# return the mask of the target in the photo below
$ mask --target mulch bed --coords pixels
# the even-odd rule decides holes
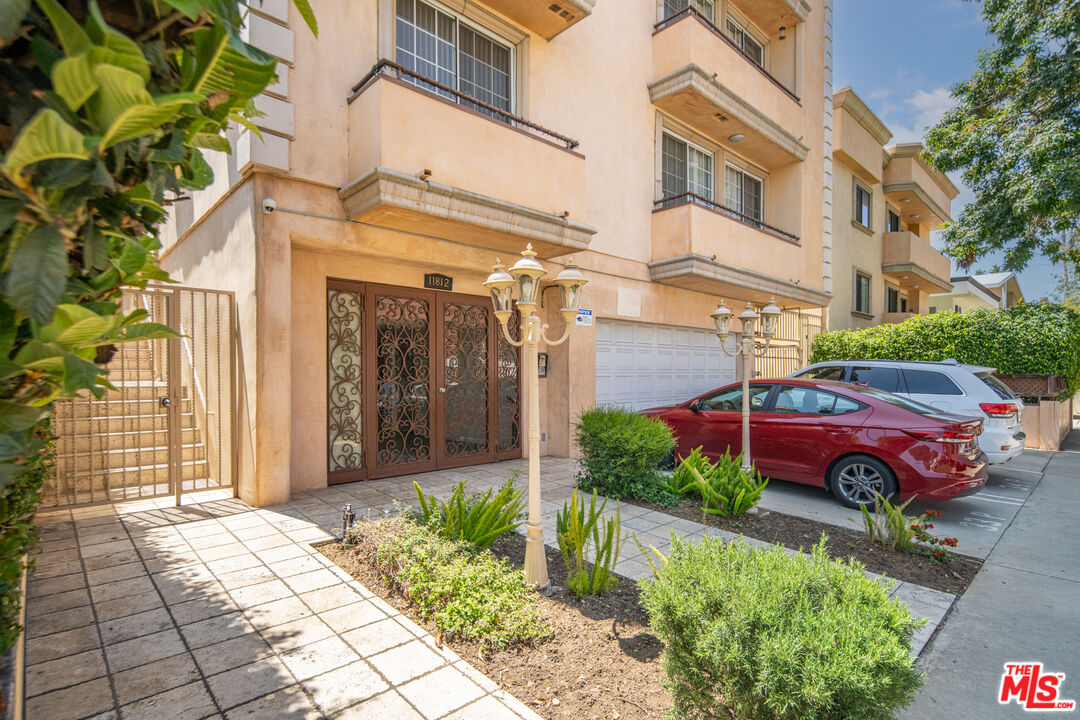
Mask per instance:
[[[703,514],[700,501],[684,500],[682,504],[673,508],[665,508],[645,503],[632,502],[637,505],[681,518],[701,523],[775,544],[782,544],[786,547],[808,549],[818,541],[822,533],[826,534],[828,552],[835,558],[853,557],[871,571],[904,581],[959,595],[966,590],[983,564],[981,560],[959,556],[946,563],[939,563],[924,556],[892,551],[869,541],[862,532],[758,508],[756,514],[747,514],[735,519]]]
[[[566,569],[559,551],[546,547],[551,587],[539,596],[540,606],[555,637],[536,646],[480,654],[479,642],[456,639],[444,641],[451,649],[547,720],[637,720],[661,718],[671,706],[671,696],[662,686],[661,641],[650,631],[635,582],[622,577],[617,588],[603,596],[577,599],[566,590]],[[386,601],[435,634],[434,624],[419,620],[409,599],[389,589],[381,577],[338,542],[319,546],[320,551]],[[499,539],[491,550],[518,566],[524,563],[525,539],[510,532]]]

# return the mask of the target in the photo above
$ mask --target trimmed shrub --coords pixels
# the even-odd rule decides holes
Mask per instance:
[[[820,541],[808,555],[789,556],[780,545],[762,550],[709,537],[694,545],[674,535],[671,553],[655,566],[656,578],[640,582],[642,597],[652,627],[665,643],[664,658],[665,683],[674,696],[673,715],[678,718],[736,717],[742,720],[887,720],[911,701],[921,681],[909,652],[912,634],[924,621],[913,618],[902,603],[889,598],[886,584],[866,578],[859,562],[833,562]]]
[[[523,584],[521,569],[495,557],[490,551],[474,552],[469,544],[445,539],[423,526],[403,517],[391,517],[355,525],[350,540],[358,546],[356,552],[382,575],[388,583],[415,603],[422,618],[434,621],[440,631],[465,639],[478,639],[484,648],[503,648],[550,637],[551,631],[543,623],[535,592]]]
[[[435,533],[447,539],[464,541],[479,549],[489,548],[499,536],[520,526],[522,513],[525,503],[523,491],[515,490],[514,485],[517,476],[516,472],[493,497],[493,490],[489,489],[486,493],[465,497],[465,481],[459,482],[454,488],[448,501],[440,503],[435,495],[426,496],[418,483],[414,482],[420,508],[417,517]]]
[[[906,361],[939,361],[952,358],[961,363],[994,367],[1002,374],[1033,374],[1062,376],[1068,383],[1067,397],[1080,389],[1080,312],[1065,306],[1046,303],[1017,305],[1003,310],[978,309],[959,313],[952,312],[913,317],[901,323],[884,325],[861,330],[828,332],[817,336],[812,345],[810,363],[833,360],[884,359]]]
[[[670,428],[662,421],[646,417],[624,408],[601,406],[582,413],[575,428],[575,439],[581,451],[581,469],[577,478],[579,486],[586,491],[597,490],[600,494],[617,499],[636,499],[668,507],[678,504],[679,498],[667,489],[658,466],[674,450],[674,439]]]

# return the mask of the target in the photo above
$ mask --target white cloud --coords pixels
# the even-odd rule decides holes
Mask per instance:
[[[936,124],[946,112],[954,106],[954,101],[948,89],[943,87],[937,87],[930,91],[917,90],[914,96],[909,99],[909,104],[915,109],[915,122],[917,127],[924,128]]]

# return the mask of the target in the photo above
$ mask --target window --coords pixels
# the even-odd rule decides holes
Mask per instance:
[[[928,309],[928,313],[930,314],[934,314],[938,311],[937,310],[936,306],[930,306]]]
[[[843,381],[845,376],[846,366],[824,366],[808,370],[798,374],[797,377],[802,378],[818,380]]]
[[[964,395],[961,390],[948,376],[941,372],[921,370],[904,369],[903,373],[909,394],[948,395]]]
[[[758,42],[746,27],[731,17],[728,17],[726,25],[728,35],[732,40],[749,58],[752,61],[759,66],[763,66],[764,62],[764,50],[762,44]]]
[[[938,415],[942,412],[937,409],[902,396],[870,388],[859,388],[863,393],[882,401],[918,414],[926,416]]]
[[[860,409],[860,404],[855,401],[837,395],[833,393],[802,386],[781,386],[773,407],[772,412],[779,413],[826,415],[844,414]]]
[[[887,232],[896,232],[901,231],[900,216],[890,208],[888,209]]]
[[[714,20],[714,4],[712,0],[664,0],[664,18],[666,19],[684,10],[689,6],[692,6],[712,23]]]
[[[1017,399],[1017,395],[1010,388],[997,378],[992,375],[984,375],[980,374],[976,376],[999,397],[1002,399],[1013,400]]]
[[[899,290],[895,288],[887,286],[887,312],[892,313],[899,312],[900,302]]]
[[[961,309],[959,305],[955,303],[954,308],[954,312],[959,313],[961,312]]]
[[[512,112],[512,48],[476,30],[454,15],[419,0],[397,0],[396,41],[396,59],[399,64],[417,73],[506,112]],[[406,76],[407,81],[452,99],[451,94],[432,85]],[[467,101],[459,101],[464,105],[494,117],[501,117],[487,109]]]
[[[855,278],[854,311],[858,313],[871,314],[871,300],[870,296],[871,280],[871,276],[857,272]]]
[[[741,412],[742,408],[742,389],[740,385],[701,399],[699,409],[710,411]],[[751,385],[749,390],[751,410],[755,411],[763,409],[766,398],[772,387],[771,385]]]
[[[664,198],[679,196],[689,192],[709,200],[713,200],[713,156],[703,149],[678,137],[665,132],[663,136],[662,159],[662,193]]]
[[[854,383],[864,383],[874,388],[888,392],[897,392],[900,388],[900,377],[897,368],[866,366],[852,368],[851,376],[849,382]]]
[[[900,312],[908,312],[908,299],[901,296],[900,301]]]
[[[871,211],[872,195],[870,191],[860,183],[856,182],[854,193],[854,206],[853,215],[854,221],[862,225],[867,228],[871,228]]]
[[[761,221],[763,217],[763,181],[748,172],[729,164],[726,168],[725,195],[725,205],[730,209],[752,220]]]

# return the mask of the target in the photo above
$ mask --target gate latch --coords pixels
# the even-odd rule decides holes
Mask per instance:
[[[167,397],[159,398],[159,402],[162,407],[169,407],[171,404],[171,399]]]

